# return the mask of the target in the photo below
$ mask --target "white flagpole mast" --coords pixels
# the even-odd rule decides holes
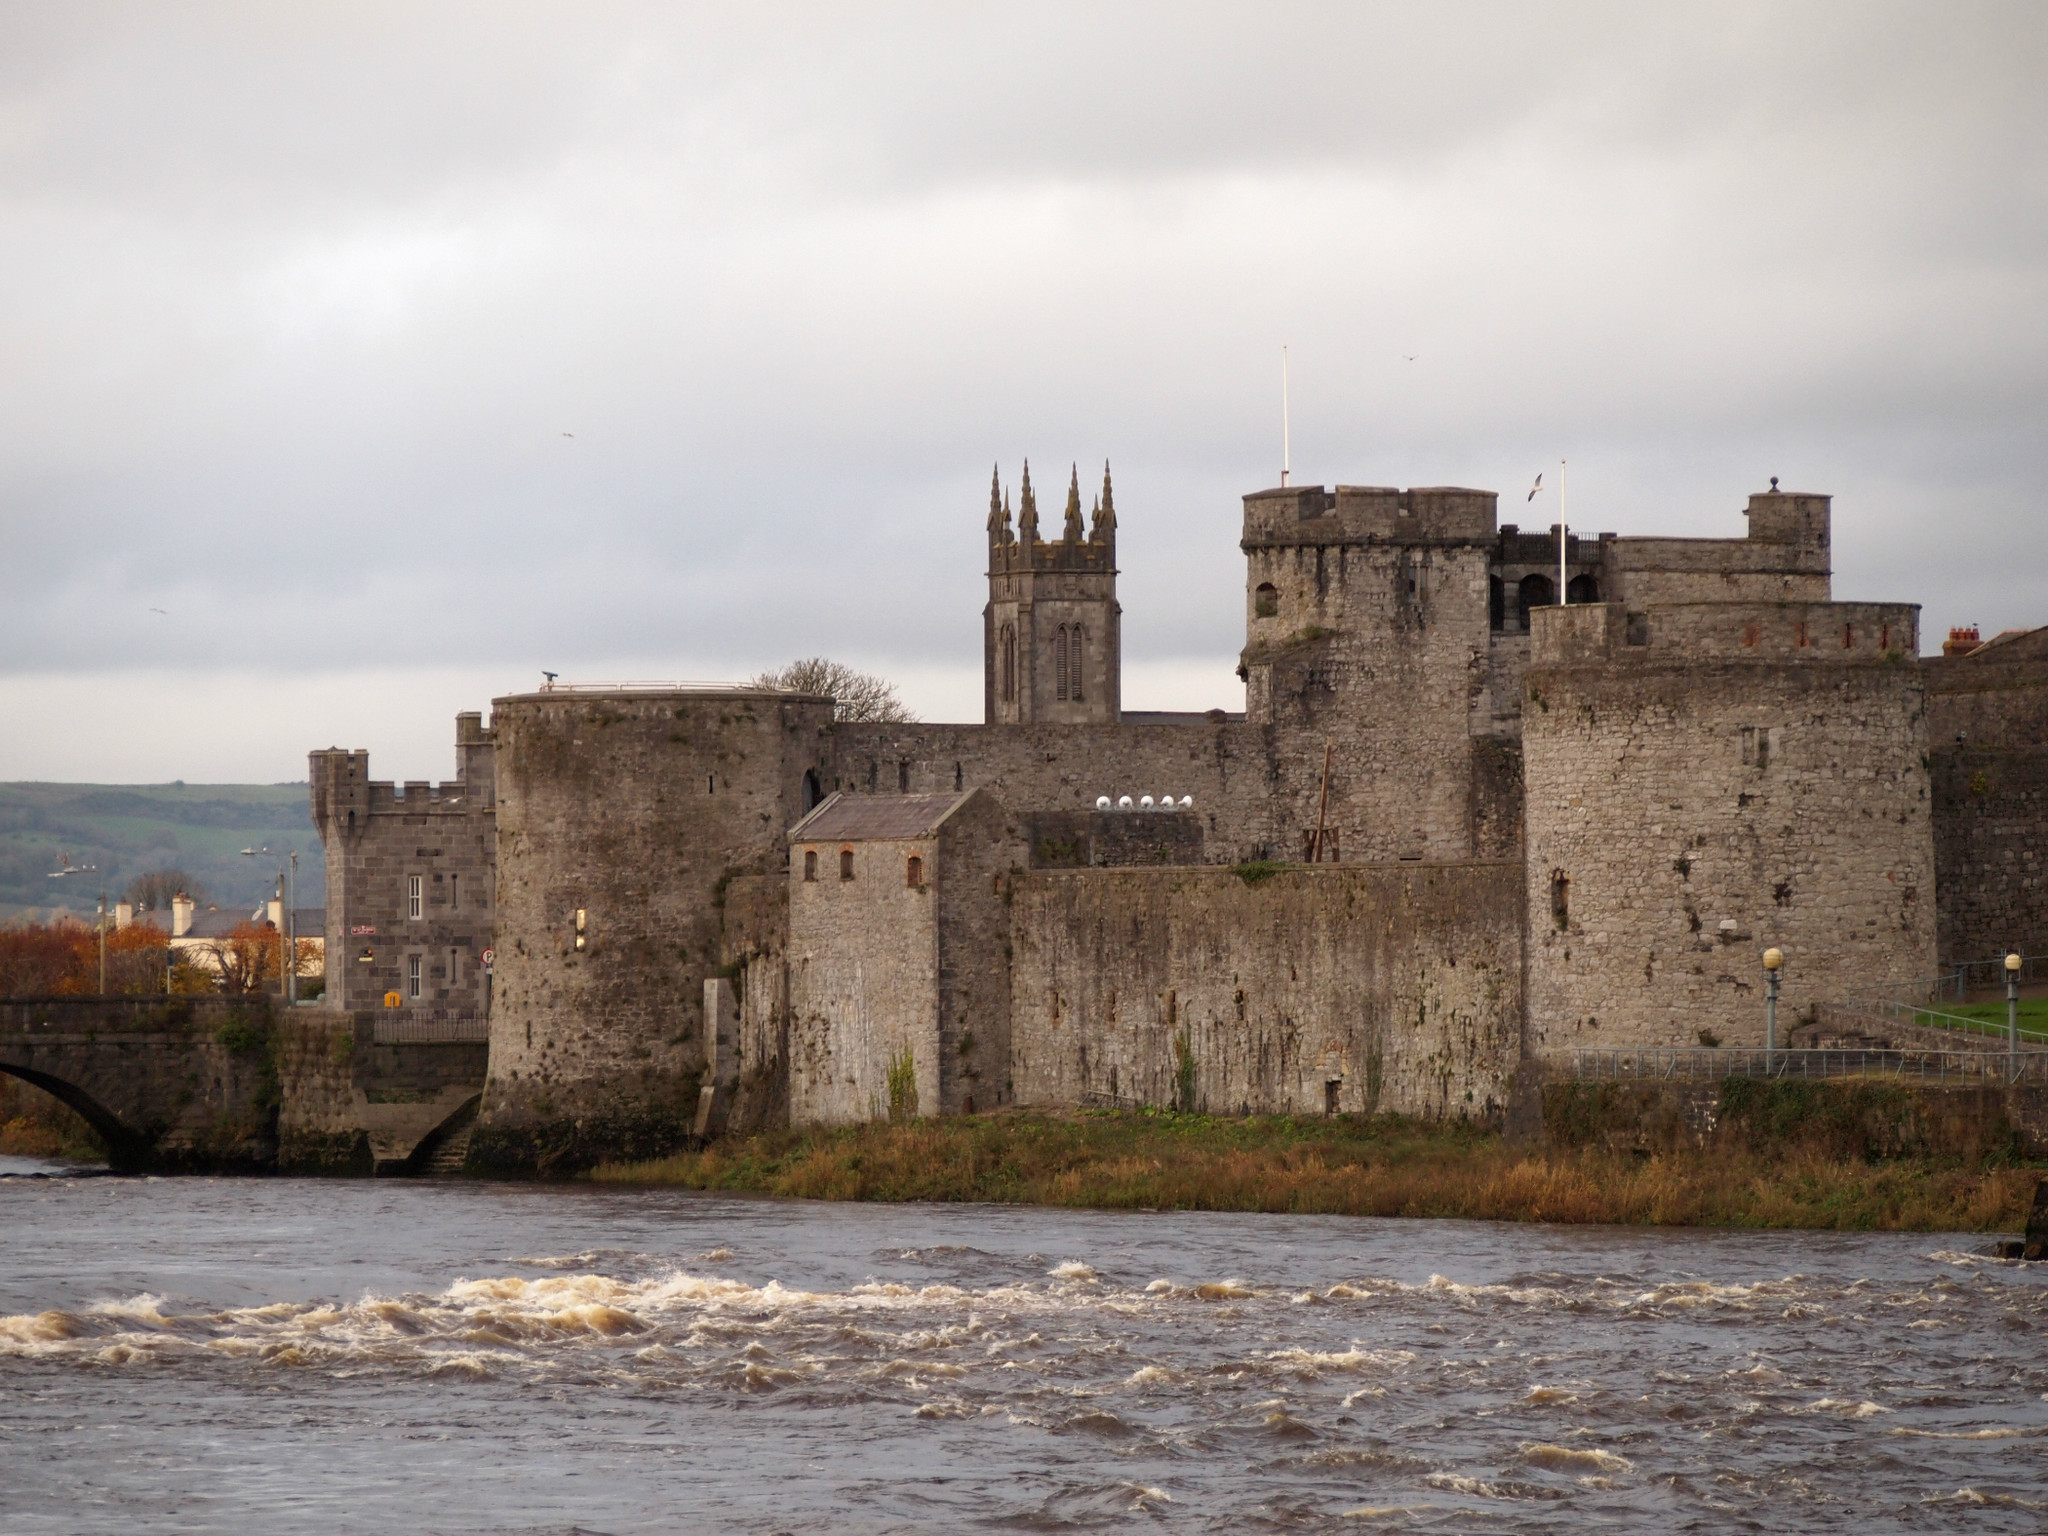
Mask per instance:
[[[1558,557],[1559,567],[1558,600],[1561,605],[1568,603],[1568,592],[1566,546],[1567,530],[1566,494],[1567,484],[1566,461],[1560,460],[1559,501],[1560,513]]]
[[[1283,466],[1279,485],[1284,488],[1289,485],[1291,466],[1291,454],[1288,387],[1288,347],[1283,345]]]

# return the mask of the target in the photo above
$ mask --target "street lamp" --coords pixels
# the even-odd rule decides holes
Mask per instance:
[[[1766,972],[1767,995],[1765,1060],[1766,1076],[1771,1075],[1775,1048],[1776,1021],[1781,973],[1785,958],[1781,949],[1772,946],[1763,953],[1762,962]]]
[[[286,866],[279,866],[277,891],[282,909],[279,929],[281,942],[280,993],[286,1008],[295,1005],[297,968],[295,917],[295,895],[297,850],[292,850],[286,855],[289,871],[289,880]],[[266,855],[271,851],[266,847],[241,849],[242,856]]]
[[[2023,956],[2017,952],[2009,952],[2004,961],[2008,1010],[2009,1063],[2009,1078],[2016,1081],[2018,1070],[2018,998],[2019,976],[2023,963]]]

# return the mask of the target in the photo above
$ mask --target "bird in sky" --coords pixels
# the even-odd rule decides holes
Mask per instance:
[[[564,431],[560,434],[565,437],[573,438],[575,434],[571,432]]]
[[[1533,501],[1534,496],[1541,490],[1543,477],[1541,473],[1539,473],[1525,501]]]
[[[1405,360],[1412,362],[1417,360],[1417,355],[1402,354]]]
[[[152,606],[149,610],[150,612],[166,616],[168,616],[167,610]]]

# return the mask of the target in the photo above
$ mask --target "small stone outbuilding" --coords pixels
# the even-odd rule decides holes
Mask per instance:
[[[791,1033],[790,1113],[793,1124],[842,1123],[896,1115],[972,1112],[1010,1101],[1007,886],[1029,862],[1024,828],[986,791],[936,795],[833,794],[790,831],[789,970]]]

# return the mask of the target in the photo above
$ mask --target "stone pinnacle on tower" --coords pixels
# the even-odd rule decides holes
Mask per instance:
[[[1028,459],[1023,464],[1020,492],[1018,523],[1018,536],[1028,552],[1037,539],[1037,516],[1035,498],[1030,479]]]
[[[1104,543],[1113,543],[1116,523],[1109,463],[1106,459],[1102,488],[1097,511],[1093,523],[1090,535],[1091,542]]]
[[[991,494],[988,527],[992,543],[1005,544],[1011,542],[1010,518],[1006,494],[1000,489],[999,466],[992,473]]]
[[[1076,464],[1071,475],[1063,536],[1064,542],[1077,543],[1083,539],[1084,531],[1080,506],[1078,484],[1078,469]]]

